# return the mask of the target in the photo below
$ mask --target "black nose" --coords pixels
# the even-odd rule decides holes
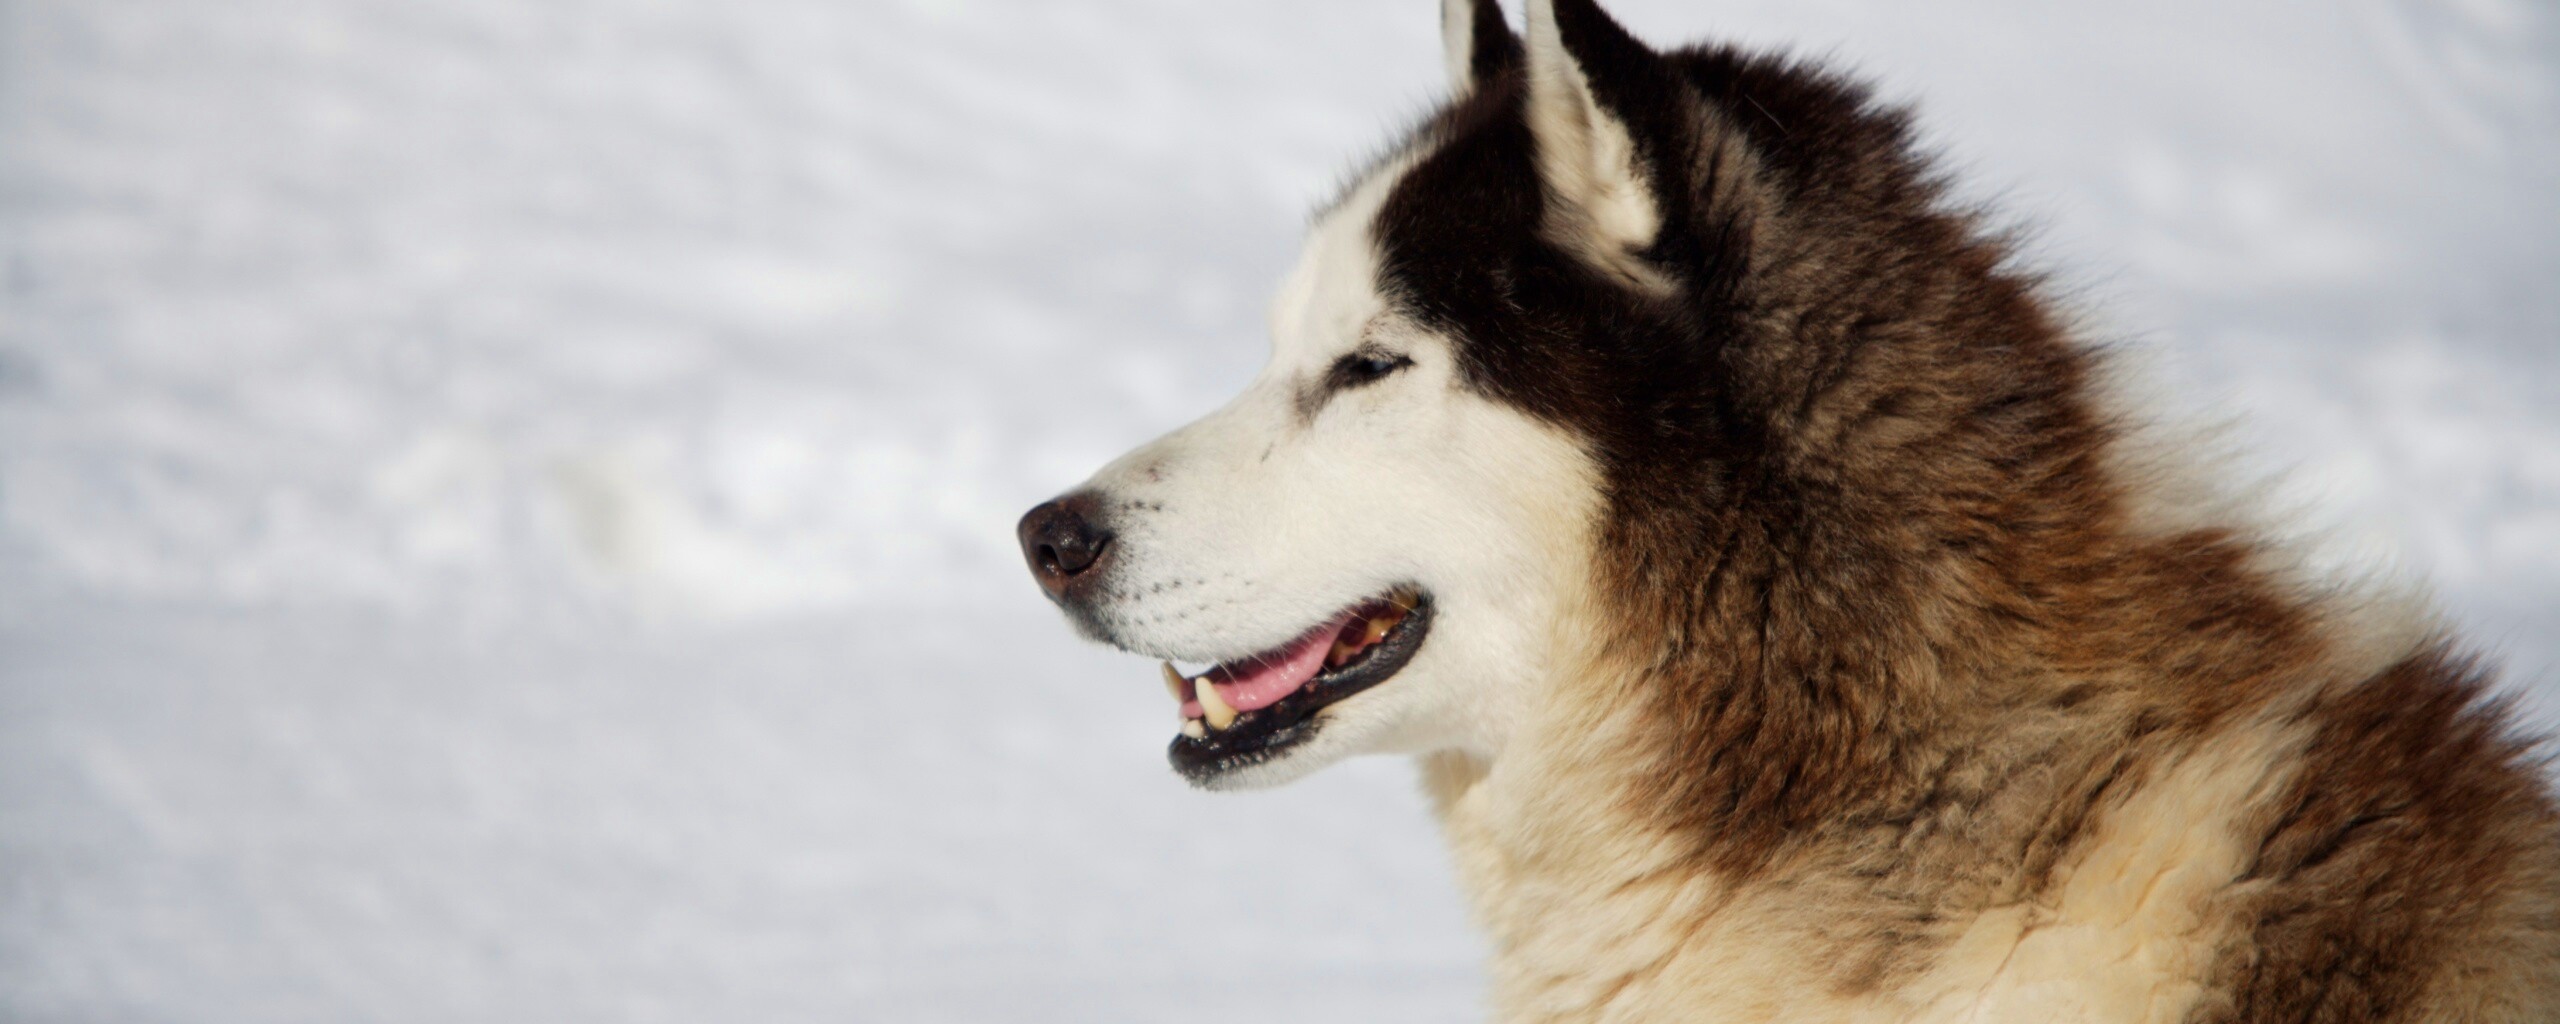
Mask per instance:
[[[1052,598],[1062,598],[1073,581],[1092,572],[1104,559],[1114,536],[1097,522],[1096,502],[1088,495],[1076,494],[1035,507],[1020,521],[1017,531],[1024,554],[1037,581]]]

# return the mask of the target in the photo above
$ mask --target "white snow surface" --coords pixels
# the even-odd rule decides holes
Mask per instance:
[[[1480,1017],[1478,953],[1404,764],[1361,761],[1280,793],[1218,798],[1186,791],[1160,762],[1173,718],[1146,663],[1075,643],[1020,571],[1011,520],[1120,450],[1216,405],[1259,363],[1262,306],[1311,204],[1440,88],[1431,0],[1195,4],[1156,0],[557,0],[0,0],[0,1018],[16,1021],[1461,1021]],[[2434,582],[2453,620],[2495,651],[2539,725],[2560,712],[2560,12],[2535,0],[1618,1],[1623,19],[1657,41],[1716,35],[1831,55],[1911,100],[1967,189],[2016,223],[2098,335],[2145,358],[2172,404],[2237,417],[2245,468],[2291,470],[2278,499],[2361,555]]]

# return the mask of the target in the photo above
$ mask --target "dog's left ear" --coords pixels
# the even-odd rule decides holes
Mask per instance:
[[[1473,91],[1478,84],[1520,66],[1524,51],[1518,37],[1509,29],[1497,0],[1442,0],[1442,34],[1453,91],[1461,95]]]
[[[1528,83],[1527,113],[1547,200],[1544,229],[1550,241],[1578,254],[1598,268],[1637,286],[1662,285],[1643,255],[1688,214],[1683,193],[1704,109],[1676,67],[1628,33],[1592,0],[1529,0],[1526,48]]]

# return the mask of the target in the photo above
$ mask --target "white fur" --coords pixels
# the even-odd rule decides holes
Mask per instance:
[[[1426,762],[1425,771],[1477,916],[1493,936],[1496,1021],[1549,1022],[1664,1021],[1887,1024],[2057,1024],[2061,1022],[2174,1022],[2195,1004],[2223,933],[2235,923],[2222,901],[2248,862],[2243,824],[2286,784],[2305,732],[2270,719],[2236,729],[2165,771],[2099,824],[2086,848],[2060,869],[2058,885],[2036,900],[1995,908],[1959,923],[1920,975],[1876,991],[1838,992],[1835,936],[1858,930],[1858,901],[1820,876],[1735,888],[1683,861],[1680,846],[1653,824],[1628,817],[1619,795],[1628,781],[1609,757],[1633,722],[1555,710],[1531,717],[1509,755],[1491,763],[1449,754]]]
[[[1184,661],[1228,661],[1278,646],[1345,608],[1403,583],[1418,583],[1434,595],[1435,617],[1421,651],[1389,681],[1328,708],[1317,734],[1273,759],[1208,781],[1221,789],[1284,783],[1351,754],[1459,749],[1491,757],[1502,745],[1522,693],[1545,674],[1539,625],[1555,618],[1554,602],[1579,579],[1597,487],[1590,462],[1568,434],[1472,392],[1459,381],[1450,341],[1396,313],[1378,289],[1378,255],[1368,227],[1409,160],[1392,161],[1318,223],[1274,304],[1272,360],[1248,388],[1226,407],[1109,465],[1088,484],[1115,510],[1115,596],[1098,610],[1114,641],[1133,651]],[[1391,377],[1335,395],[1307,420],[1299,402],[1337,359],[1366,342],[1407,356],[1415,365]]]
[[[2240,827],[2291,783],[2307,728],[2266,723],[2232,730],[2141,788],[2094,832],[2086,852],[2063,871],[2057,890],[2039,901],[1980,914],[1939,957],[1932,971],[1895,996],[1896,1005],[1870,1019],[1905,1021],[2109,1021],[2175,1023],[2196,1003],[2227,931],[2239,924],[2224,901],[2247,869],[2256,847]]]

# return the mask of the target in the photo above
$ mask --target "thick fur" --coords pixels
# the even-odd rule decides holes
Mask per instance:
[[[1494,952],[1496,1017],[1506,1021],[1842,1021],[2560,1022],[2560,823],[2540,763],[2487,694],[2491,680],[2411,599],[2301,575],[2257,530],[2172,497],[2178,452],[2141,448],[2133,419],[2108,401],[2102,364],[1972,213],[1948,205],[1898,112],[1830,71],[1715,46],[1656,53],[1586,0],[1538,0],[1516,40],[1487,0],[1452,0],[1445,14],[1455,98],[1322,217],[1276,312],[1273,366],[1230,408],[1116,464],[1089,484],[1120,538],[1108,585],[1072,608],[1093,636],[1158,656],[1224,660],[1272,646],[1381,586],[1418,581],[1443,609],[1423,650],[1397,678],[1327,710],[1315,738],[1210,784],[1274,784],[1356,752],[1416,752]],[[1384,351],[1414,364],[1389,378],[1350,385],[1331,369],[1347,354]]]

